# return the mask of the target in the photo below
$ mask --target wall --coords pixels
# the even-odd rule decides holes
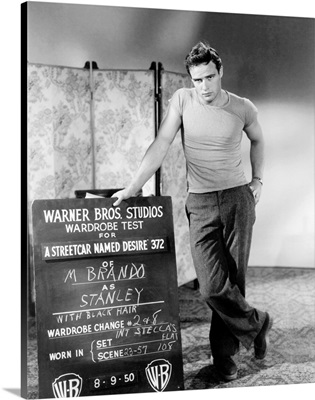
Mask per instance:
[[[267,146],[267,161],[263,197],[258,207],[250,265],[314,267],[314,108],[314,19],[304,18],[216,13],[208,12],[164,10],[118,7],[29,2],[28,18],[28,62],[37,63],[82,67],[87,60],[95,60],[101,69],[148,69],[152,61],[160,61],[167,71],[184,72],[183,59],[192,46],[200,39],[205,38],[220,52],[224,66],[223,86],[230,91],[250,98],[258,106]],[[244,139],[244,161],[248,177],[250,177],[249,164],[247,155],[248,141]]]

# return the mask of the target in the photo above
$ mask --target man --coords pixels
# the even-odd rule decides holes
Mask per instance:
[[[241,342],[248,350],[253,344],[256,358],[263,359],[267,353],[268,335],[273,322],[268,313],[259,310],[249,305],[245,299],[245,279],[251,243],[252,229],[255,219],[255,207],[261,197],[264,160],[264,143],[262,130],[257,118],[257,109],[248,99],[242,98],[222,89],[223,66],[218,53],[205,42],[199,42],[190,52],[185,60],[186,69],[194,85],[192,89],[183,88],[176,91],[171,100],[166,115],[161,124],[158,135],[147,151],[137,173],[128,187],[114,194],[117,199],[114,203],[115,206],[136,193],[161,165],[166,154],[177,132],[180,128],[187,165],[188,195],[186,206],[186,211],[189,222],[191,249],[201,294],[211,309],[212,313],[210,332],[210,340],[213,363],[223,378],[229,381],[237,378],[237,367],[233,359]],[[252,181],[248,184],[245,178],[241,160],[241,140],[243,130],[250,141],[250,157],[252,172]]]

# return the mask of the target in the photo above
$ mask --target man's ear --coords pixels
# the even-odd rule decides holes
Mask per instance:
[[[221,78],[223,77],[223,66],[221,66],[220,71],[219,73]]]

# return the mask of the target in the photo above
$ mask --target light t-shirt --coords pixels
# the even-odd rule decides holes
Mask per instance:
[[[257,109],[251,101],[228,92],[228,102],[222,106],[214,106],[206,104],[200,100],[195,89],[182,88],[176,91],[170,101],[170,106],[178,112],[182,119],[182,126],[181,130],[182,140],[187,166],[187,175],[188,191],[194,193],[202,193],[221,190],[243,185],[247,183],[242,165],[241,150],[242,130],[251,125],[257,119]]]

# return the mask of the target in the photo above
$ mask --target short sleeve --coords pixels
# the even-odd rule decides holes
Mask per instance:
[[[183,102],[182,89],[178,89],[173,95],[169,101],[169,106],[176,110],[176,111],[181,117],[183,114]]]
[[[245,110],[245,119],[244,126],[245,128],[250,126],[251,124],[257,120],[258,110],[256,106],[248,99],[245,98],[244,100]]]

